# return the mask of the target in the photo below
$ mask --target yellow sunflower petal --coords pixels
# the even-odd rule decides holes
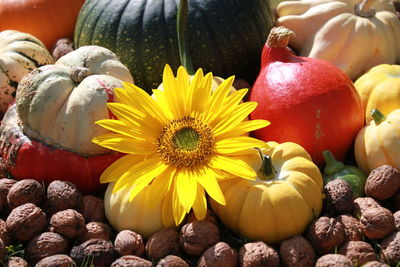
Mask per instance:
[[[150,186],[150,193],[153,197],[153,203],[159,203],[166,195],[169,190],[170,190],[173,179],[175,176],[175,172],[176,168],[172,167],[168,167],[165,171],[154,179]]]
[[[172,225],[175,221],[173,213],[172,204],[173,206],[173,190],[170,190],[166,195],[164,200],[162,204],[162,208],[161,212],[162,222],[164,226],[168,226]]]
[[[216,147],[216,153],[221,154],[230,154],[249,149],[250,148],[263,147],[267,147],[266,142],[259,140],[258,139],[245,136],[238,136],[240,137],[236,137],[222,140],[216,142],[215,149]]]
[[[92,142],[103,147],[116,151],[129,154],[140,154],[145,155],[153,153],[157,150],[154,144],[146,141],[147,140],[141,140],[134,138],[127,137],[123,135],[119,134],[109,133],[111,134],[106,134],[98,136],[92,139]]]
[[[181,102],[182,98],[178,89],[178,85],[171,68],[169,65],[166,65],[164,69],[163,76],[163,80],[164,94],[167,100],[167,102],[171,111],[175,118],[179,118],[184,116],[183,111],[182,103]]]
[[[176,225],[179,225],[183,220],[185,218],[186,212],[184,208],[179,199],[177,191],[176,184],[175,182],[175,187],[172,194],[172,208],[174,220]]]
[[[231,157],[228,157],[220,155],[214,155],[210,160],[209,164],[211,168],[215,168],[223,170],[236,176],[237,177],[254,180],[255,179],[257,175],[255,171],[244,161],[243,160]]]
[[[141,132],[137,129],[131,127],[127,124],[120,120],[105,119],[94,122],[104,128],[114,132],[134,138],[141,139],[146,139],[143,137],[147,137]]]
[[[246,119],[251,112],[256,108],[257,104],[256,102],[247,102],[240,104],[230,115],[220,119],[219,121],[216,120],[215,119],[213,123],[210,123],[211,126],[215,135],[221,134],[225,132],[228,132],[233,129],[238,125],[245,119]]]
[[[189,169],[180,169],[176,174],[176,179],[175,177],[176,183],[177,195],[182,205],[186,212],[187,213],[190,211],[196,198],[197,182],[196,178]]]
[[[263,128],[271,124],[270,123],[270,122],[266,120],[246,120],[248,121],[243,121],[233,129],[229,131],[217,134],[215,134],[215,140],[218,142],[220,140],[236,137],[250,132],[259,129]]]
[[[170,111],[170,107],[163,91],[158,89],[152,89],[153,95],[157,101],[160,108],[164,113],[166,117],[169,121],[173,120],[175,118],[171,110]]]
[[[136,103],[131,94],[124,88],[114,88],[114,94],[115,92],[117,102],[131,106],[135,106]]]
[[[144,160],[144,156],[140,155],[125,155],[120,158],[114,162],[101,174],[100,178],[100,182],[103,183],[114,182],[120,178],[127,169],[136,164]]]
[[[149,185],[149,183],[153,181],[155,178],[155,176],[145,175],[147,176],[143,176],[135,180],[134,184],[133,184],[132,188],[129,193],[129,201],[132,201],[145,187]],[[137,181],[140,179],[140,182]]]
[[[126,184],[133,184],[138,179],[144,180],[148,177],[154,178],[161,174],[167,167],[160,159],[157,155],[147,158],[141,162],[138,163],[132,166],[124,172],[122,176],[118,179],[114,186],[113,191],[114,192],[118,191],[121,188]]]
[[[193,211],[195,215],[197,220],[202,220],[206,217],[207,213],[207,201],[206,199],[204,190],[202,186],[199,185],[201,184],[197,184],[197,192],[195,201],[193,205]]]
[[[205,172],[204,173],[200,172],[196,173],[197,175],[197,180],[202,186],[206,191],[209,196],[222,205],[225,205],[225,199],[220,187],[218,183],[216,178],[216,174],[210,169],[206,169],[204,170]]]
[[[212,74],[210,72],[204,77],[203,72],[200,68],[196,73],[190,85],[189,90],[189,101],[191,101],[190,105],[191,111],[191,115],[194,115],[196,117],[203,112],[206,107],[208,102],[211,95]]]

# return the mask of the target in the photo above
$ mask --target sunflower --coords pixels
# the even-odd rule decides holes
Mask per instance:
[[[116,102],[107,104],[110,110],[118,118],[100,120],[95,123],[113,132],[93,138],[93,142],[101,146],[126,154],[107,168],[100,177],[100,183],[115,182],[113,192],[129,186],[130,202],[145,187],[150,186],[155,198],[172,198],[172,215],[177,226],[192,208],[197,219],[202,220],[206,215],[207,209],[206,194],[220,204],[225,205],[225,199],[217,180],[233,177],[242,177],[248,179],[256,179],[256,173],[246,162],[246,152],[253,151],[255,147],[266,147],[265,142],[247,136],[248,132],[267,126],[270,122],[263,120],[245,120],[256,107],[256,102],[241,102],[248,89],[243,89],[230,93],[234,77],[227,78],[213,92],[212,87],[213,76],[210,72],[205,76],[200,68],[193,76],[189,76],[185,68],[179,67],[176,78],[167,64],[163,73],[163,88],[153,90],[153,96],[149,96],[145,91],[130,83],[124,83],[122,88],[115,88]]]

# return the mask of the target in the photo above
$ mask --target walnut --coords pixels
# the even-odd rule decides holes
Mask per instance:
[[[16,239],[23,242],[31,240],[35,236],[42,232],[46,228],[47,224],[47,217],[45,213],[38,207],[34,204],[30,203],[26,203],[13,209],[9,215],[6,220],[6,225],[7,229],[12,236]]]
[[[74,184],[67,181],[63,181],[57,180],[50,183],[47,188],[47,200],[46,198],[47,211],[50,215],[60,211],[67,209],[74,209],[80,212],[83,202],[83,198],[82,194]]]
[[[215,224],[217,224],[217,220],[218,221],[216,216],[212,210],[208,209],[207,212],[206,217],[203,219],[205,220]],[[191,211],[186,217],[186,223],[190,223],[194,221],[198,221],[193,211]]]
[[[395,195],[400,188],[400,172],[395,168],[389,165],[383,165],[378,167],[371,171],[367,178],[365,186],[365,191],[366,195],[378,200],[382,200],[387,199]]]
[[[86,195],[83,197],[83,201],[82,214],[86,222],[86,223],[94,221],[99,222],[106,222],[105,212],[104,205],[104,200],[98,197],[90,195]]]
[[[126,255],[114,261],[111,265],[111,267],[151,267],[152,265],[153,264],[149,261],[145,259],[141,258],[137,256],[130,255]]]
[[[181,258],[175,255],[169,255],[159,261],[156,267],[189,267],[189,264],[186,262]]]
[[[383,206],[371,197],[359,197],[354,200],[353,212],[353,216],[358,219],[359,218],[360,218],[362,213],[366,210],[370,209],[371,208],[378,208]]]
[[[42,259],[34,266],[37,267],[55,267],[53,266],[62,267],[69,267],[76,266],[75,262],[72,259],[72,258],[67,255],[63,254],[55,254],[57,255],[52,255]]]
[[[379,239],[383,238],[387,236],[395,230],[395,224],[393,214],[387,209],[382,207],[380,208],[371,208],[363,212],[360,219],[360,224],[363,234],[367,237],[371,239]]]
[[[82,234],[86,231],[86,225],[83,217],[80,213],[75,210],[71,209],[66,209],[56,213],[51,216],[50,223],[49,227],[50,231],[58,233],[68,238],[74,238]]]
[[[376,261],[371,261],[363,265],[361,266],[363,267],[390,267],[390,266],[382,262]]]
[[[208,248],[203,254],[202,254],[198,260],[197,267],[233,267],[237,266],[238,256],[237,252],[226,243],[224,242],[219,242]],[[272,266],[280,266],[279,265],[269,265]],[[279,261],[279,256],[278,259]]]
[[[339,216],[335,218],[344,226],[345,234],[345,242],[350,241],[359,241],[363,239],[363,235],[360,229],[362,227],[361,226],[358,220],[350,215],[346,214],[339,215]]]
[[[106,224],[101,222],[90,222],[86,224],[86,228],[78,238],[78,243],[82,243],[90,239],[102,239],[108,241],[110,240],[111,236],[111,231],[110,227]]]
[[[310,224],[307,229],[307,237],[315,249],[321,254],[326,254],[332,252],[334,248],[339,246],[343,243],[346,236],[345,232],[344,227],[337,219],[324,216],[317,219]]]
[[[340,214],[352,212],[354,200],[354,195],[352,190],[349,184],[345,181],[341,179],[336,179],[327,183],[324,187],[325,200],[324,201],[324,207],[329,211],[333,212],[333,214]]]
[[[39,206],[45,197],[45,190],[42,184],[35,180],[31,179],[24,179],[26,180],[21,180],[12,185],[8,193],[7,198],[7,202],[10,209],[14,209],[16,207],[26,203],[32,203]]]
[[[239,265],[244,267],[259,266],[279,266],[280,262],[279,255],[277,251],[268,245],[261,241],[256,242],[247,243],[242,246],[239,251]]]
[[[8,193],[10,189],[17,181],[13,179],[3,178],[4,179],[0,179],[0,212],[8,212],[10,209],[8,205],[7,198]]]
[[[202,221],[194,221],[190,223],[185,224],[181,229],[180,234],[180,242],[181,246],[185,252],[191,255],[199,256],[208,248],[212,245],[216,244],[220,239],[219,229],[216,224],[204,220]]]
[[[279,253],[284,266],[294,266],[303,267],[314,266],[316,261],[316,255],[312,246],[307,239],[300,235],[297,235],[285,240],[280,244]]]
[[[179,254],[180,250],[179,243],[179,235],[178,231],[174,228],[163,228],[150,236],[146,244],[145,249],[146,253],[150,259],[155,260],[159,260],[169,255],[174,255]]]
[[[337,254],[327,254],[325,255],[324,255],[317,260],[315,267],[333,267],[331,266],[340,267],[353,267],[353,264],[351,260],[347,257],[343,255]]]
[[[9,245],[11,241],[11,237],[6,225],[6,222],[4,220],[0,219],[0,239],[2,239],[5,244],[5,245]]]
[[[50,232],[45,232],[36,236],[28,243],[26,251],[31,263],[35,263],[46,257],[53,255],[60,254],[64,254],[68,252],[69,243],[64,237],[56,233]]]
[[[24,259],[20,257],[13,256],[8,258],[6,266],[11,267],[27,267],[29,266],[28,262]]]
[[[0,260],[4,258],[7,252],[6,246],[3,240],[1,238],[0,241]]]
[[[393,215],[395,222],[395,226],[398,232],[399,230],[400,232],[400,210],[396,212]],[[1,234],[1,230],[0,232]]]
[[[118,254],[112,244],[108,241],[101,239],[91,239],[79,245],[73,247],[70,253],[71,258],[73,259],[78,266],[81,266],[85,259],[90,258],[94,266],[99,267],[108,267],[118,258]]]
[[[51,50],[51,53],[55,61],[56,61],[61,57],[74,50],[73,42],[71,39],[67,38],[61,38],[57,40],[57,41],[53,46]]]
[[[347,257],[352,261],[354,265],[360,266],[370,261],[374,261],[377,260],[377,256],[373,248],[369,243],[362,241],[349,241],[345,243],[338,249],[338,253],[343,255]]]
[[[118,233],[116,237],[114,242],[114,246],[116,250],[121,256],[128,255],[142,256],[144,253],[145,248],[143,240],[141,236],[135,232],[130,230],[123,230]]]
[[[391,265],[395,265],[399,263],[400,261],[400,233],[399,231],[392,234],[384,239],[381,244],[381,249],[380,256],[382,260]]]

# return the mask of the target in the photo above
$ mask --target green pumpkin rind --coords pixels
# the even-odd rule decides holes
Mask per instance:
[[[165,64],[169,64],[175,70],[180,64],[177,40],[176,25],[177,6],[180,1],[170,0],[157,1],[141,0],[87,0],[82,8],[78,18],[75,30],[75,47],[92,44],[103,46],[113,51],[130,70],[135,78],[135,83],[149,92],[160,84],[162,79],[162,70]],[[235,75],[249,82],[253,82],[259,70],[261,49],[273,23],[273,17],[267,0],[240,1],[224,0],[190,0],[189,5],[189,12],[188,16],[189,28],[188,37],[191,56],[195,69],[201,67],[206,72],[211,72],[215,75],[223,77]]]

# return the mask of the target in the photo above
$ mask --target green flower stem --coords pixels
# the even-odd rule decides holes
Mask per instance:
[[[180,0],[177,15],[177,34],[179,54],[180,58],[181,64],[187,71],[189,75],[194,75],[195,73],[190,53],[188,42],[188,34],[187,36],[188,28],[188,0]]]
[[[371,115],[376,125],[378,125],[382,123],[382,122],[386,120],[386,116],[383,113],[376,109],[374,109],[371,111]]]
[[[325,150],[324,152],[323,150],[323,155],[326,165],[325,164],[324,170],[325,174],[330,175],[340,171],[344,169],[345,167],[345,165],[343,163],[336,160],[331,152],[327,150]]]

